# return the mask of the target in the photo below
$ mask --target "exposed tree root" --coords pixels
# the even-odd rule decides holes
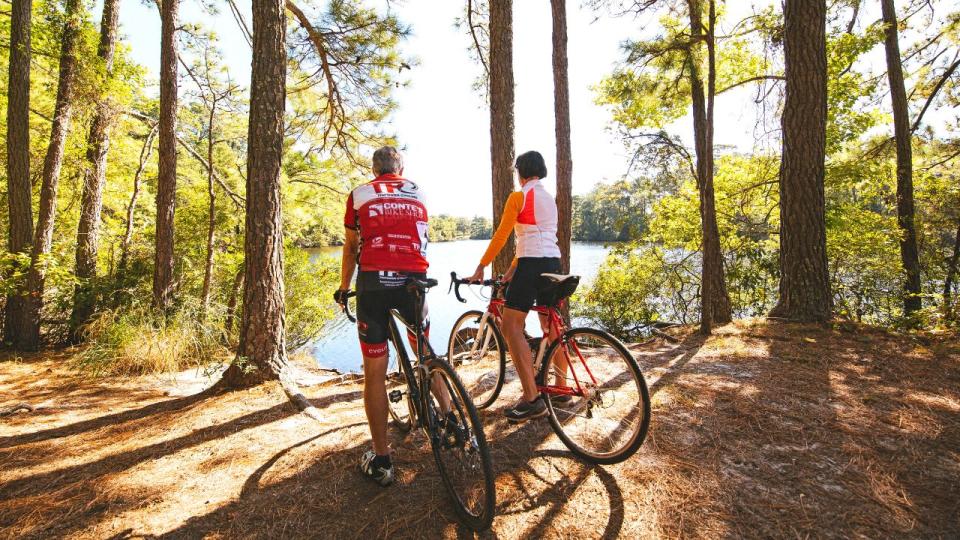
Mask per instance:
[[[5,409],[0,410],[0,417],[7,417],[22,411],[25,412],[32,412],[36,409],[28,403],[20,403]]]

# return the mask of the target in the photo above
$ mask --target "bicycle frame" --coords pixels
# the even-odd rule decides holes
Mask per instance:
[[[430,383],[424,375],[423,370],[416,369],[412,363],[403,344],[403,338],[396,322],[397,318],[403,319],[396,310],[392,310],[388,322],[388,338],[393,344],[398,356],[398,361],[406,379],[410,400],[414,405],[417,420],[416,425],[421,428],[431,427],[434,420],[431,415],[426,414]],[[424,336],[422,318],[418,315],[412,329],[408,322],[404,320],[404,326],[417,337],[414,353],[417,359],[416,368],[420,367],[424,356],[423,351],[430,347]],[[420,314],[422,309],[423,295],[416,291],[417,299],[414,312]]]
[[[502,324],[502,315],[505,304],[505,300],[494,295],[490,300],[478,326],[478,336],[482,330],[485,336],[481,346],[479,340],[474,343],[470,352],[475,353],[479,345],[481,354],[486,352],[491,335],[485,331],[491,317],[497,322]],[[548,306],[534,306],[531,310],[547,318],[548,335],[560,336],[561,341],[564,333],[568,329],[557,308]],[[575,370],[570,370],[574,378],[575,388],[565,386],[547,385],[545,381],[537,385],[538,391],[552,395],[568,395],[580,397],[585,396],[586,392]],[[590,379],[592,385],[597,387],[597,382],[579,349],[576,343],[570,343],[572,348]],[[538,373],[546,350],[546,340],[541,343],[534,362],[534,373]],[[572,365],[571,358],[565,345],[562,349],[568,365]]]

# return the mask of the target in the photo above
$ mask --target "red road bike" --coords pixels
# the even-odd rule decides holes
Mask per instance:
[[[558,311],[578,287],[580,276],[542,274],[551,283],[548,291],[551,301],[545,305],[532,307],[547,322],[545,337],[532,341],[534,348],[534,369],[538,389],[547,406],[549,420],[556,434],[573,453],[589,461],[604,464],[618,463],[630,457],[642,444],[648,431],[650,418],[650,399],[647,385],[636,361],[620,341],[603,330],[583,327],[568,328]],[[500,329],[504,306],[503,293],[507,284],[497,279],[474,283],[459,278],[451,272],[451,288],[460,302],[466,302],[459,290],[461,285],[478,285],[492,289],[486,311],[470,310],[461,315],[453,326],[448,342],[448,361],[457,372],[478,409],[488,408],[493,404],[505,386],[517,381],[514,373],[508,377],[506,361],[506,343]]]

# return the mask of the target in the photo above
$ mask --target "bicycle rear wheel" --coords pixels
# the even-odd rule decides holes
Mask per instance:
[[[466,525],[476,531],[486,530],[491,525],[495,510],[495,484],[491,458],[478,412],[463,385],[452,368],[443,360],[433,359],[426,365],[433,390],[429,394],[429,431],[434,456],[444,483],[454,503],[455,510]],[[445,393],[449,396],[449,407],[444,407],[437,395]]]
[[[506,357],[505,341],[496,325],[490,317],[481,325],[484,313],[473,309],[461,315],[452,328],[448,341],[447,359],[451,366],[455,369],[477,408],[484,409],[494,403],[504,385]]]
[[[650,422],[650,399],[647,385],[635,360],[620,341],[603,331],[587,328],[575,328],[564,333],[561,339],[550,346],[538,375],[538,382],[549,389],[542,394],[548,407],[550,423],[560,439],[573,453],[589,461],[602,464],[618,463],[630,457],[644,441]],[[566,387],[576,392],[567,403],[557,399]]]
[[[388,362],[386,381],[386,390],[388,401],[388,411],[396,427],[403,432],[407,432],[412,428],[411,413],[412,409],[409,398],[409,391],[407,381],[402,369],[399,364],[399,355],[394,351]]]

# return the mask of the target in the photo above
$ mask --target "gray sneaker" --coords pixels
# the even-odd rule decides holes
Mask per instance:
[[[359,465],[361,473],[375,481],[383,487],[389,486],[394,480],[394,468],[392,464],[386,468],[375,465],[374,461],[377,456],[373,450],[369,450],[362,455]]]
[[[511,422],[522,422],[534,418],[545,416],[547,413],[546,405],[539,395],[532,403],[522,399],[518,404],[505,412],[506,418]]]

